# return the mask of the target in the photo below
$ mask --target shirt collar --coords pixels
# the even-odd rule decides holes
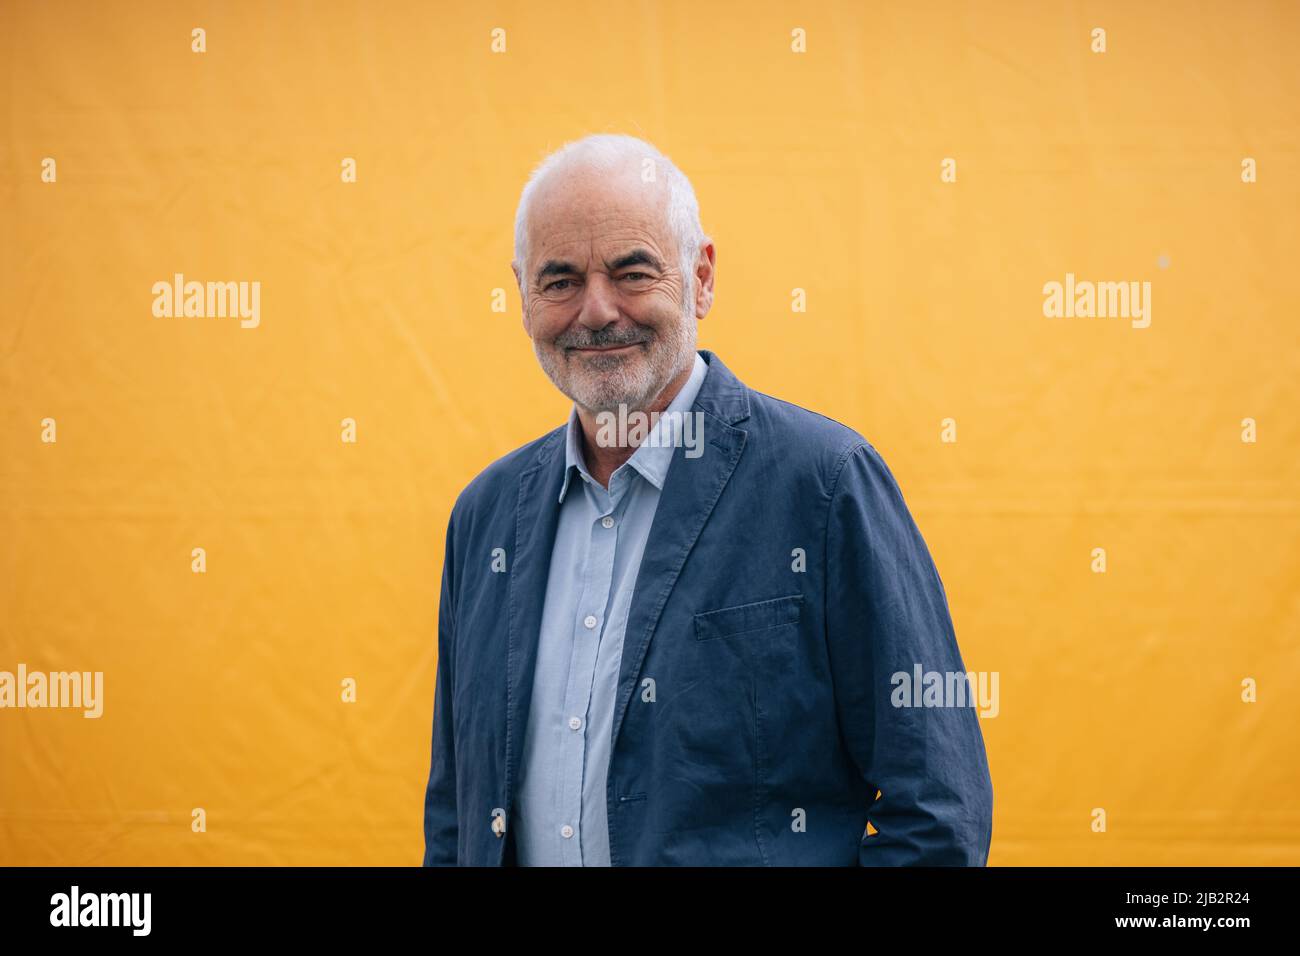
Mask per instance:
[[[669,441],[651,443],[647,437],[639,446],[625,464],[630,465],[657,489],[661,491],[674,453],[674,445]],[[558,498],[560,504],[564,501],[574,470],[588,481],[594,481],[586,467],[582,453],[581,424],[575,404],[571,409],[566,430],[565,471]],[[665,412],[687,412],[694,403],[709,368],[697,351],[690,377],[667,407]],[[663,435],[672,435],[672,420],[661,417],[653,430]]]

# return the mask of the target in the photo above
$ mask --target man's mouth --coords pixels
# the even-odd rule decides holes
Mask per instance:
[[[642,344],[638,342],[621,344],[597,347],[573,347],[573,351],[586,354],[620,353],[630,350]]]

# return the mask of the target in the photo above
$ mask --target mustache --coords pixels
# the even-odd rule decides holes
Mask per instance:
[[[554,339],[554,345],[559,348],[603,348],[643,343],[651,340],[655,336],[650,330],[642,328],[617,330],[605,329],[596,330],[586,329],[569,330]]]

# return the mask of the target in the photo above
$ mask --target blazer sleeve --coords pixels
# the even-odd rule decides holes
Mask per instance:
[[[905,504],[894,477],[874,448],[864,443],[848,453],[833,481],[827,530],[826,605],[827,637],[835,701],[842,738],[872,798],[866,817],[877,832],[864,831],[858,857],[862,866],[923,865],[983,866],[987,862],[992,826],[992,787],[978,714],[972,706],[926,707],[894,706],[902,701],[900,672],[912,680],[915,670],[965,673],[942,584],[924,541]]]
[[[424,814],[425,851],[423,866],[456,866],[458,859],[458,815],[452,693],[455,643],[453,516],[448,525],[438,618],[437,660],[432,737],[431,767],[425,795]]]

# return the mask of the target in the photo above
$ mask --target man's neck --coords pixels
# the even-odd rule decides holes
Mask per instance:
[[[628,461],[639,446],[635,445],[602,447],[595,441],[598,428],[596,413],[580,405],[577,408],[582,434],[583,456],[590,475],[604,487],[608,487],[609,478],[615,470]],[[694,370],[694,354],[691,360],[680,373],[671,380],[653,401],[642,409],[627,409],[627,415],[639,410],[649,415],[664,411],[685,385]]]

